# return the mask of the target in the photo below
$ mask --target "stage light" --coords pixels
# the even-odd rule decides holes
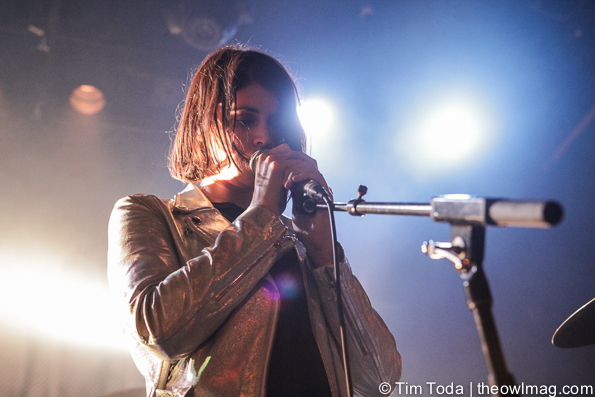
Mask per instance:
[[[470,97],[458,96],[448,96],[437,101],[416,114],[417,121],[411,124],[398,144],[402,152],[417,171],[430,171],[436,173],[452,170],[464,165],[469,164],[483,154],[486,148],[493,138],[494,128],[494,118],[482,103]]]
[[[429,114],[420,131],[420,138],[427,155],[438,160],[443,160],[456,161],[463,158],[477,149],[485,131],[485,127],[481,118],[474,110],[465,105],[455,103],[453,104],[447,104],[435,110]]]
[[[310,140],[316,141],[325,136],[331,128],[333,120],[333,111],[327,102],[317,98],[304,100],[298,110],[298,114],[303,127]]]
[[[70,103],[74,110],[81,114],[88,115],[93,115],[99,113],[104,107],[106,103],[103,93],[97,88],[91,85],[82,85],[74,89],[70,97]]]
[[[126,343],[121,331],[121,323],[114,297],[109,291],[105,282],[92,279],[85,275],[68,269],[67,262],[77,262],[47,247],[39,252],[31,252],[24,255],[25,250],[18,251],[2,246],[0,258],[3,286],[0,290],[0,323],[5,330],[21,333],[25,333],[41,338],[79,346],[119,350],[126,350]],[[39,257],[43,257],[43,266],[37,266]]]
[[[206,0],[178,0],[177,5],[166,13],[168,29],[171,35],[181,35],[187,44],[201,51],[211,51],[229,42],[235,35],[241,26],[252,22],[249,3],[244,0],[227,0],[223,2],[219,1],[215,2]]]

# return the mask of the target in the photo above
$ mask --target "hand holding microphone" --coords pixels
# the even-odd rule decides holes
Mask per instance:
[[[314,200],[318,201],[322,201],[328,194],[326,190],[322,185],[311,179],[296,183],[290,188],[291,191],[302,193]],[[253,153],[250,159],[249,165],[252,172],[256,175],[257,171],[256,169],[258,160],[261,155],[267,153],[272,149],[261,149]]]
[[[284,211],[287,201],[287,191],[291,190],[293,194],[294,205],[293,216],[293,229],[299,239],[305,246],[313,259],[315,268],[332,262],[332,251],[330,242],[332,236],[329,226],[329,219],[327,211],[315,211],[315,201],[321,201],[327,193],[328,188],[322,174],[318,171],[315,160],[301,152],[291,150],[288,145],[283,144],[269,150],[260,150],[251,155],[250,166],[255,175],[254,191],[251,206],[262,205],[274,211],[278,216]],[[304,210],[304,203],[299,202],[304,197],[311,202],[313,212]]]

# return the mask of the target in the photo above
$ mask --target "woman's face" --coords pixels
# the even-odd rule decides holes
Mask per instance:
[[[256,83],[252,83],[236,92],[236,100],[233,106],[230,114],[233,127],[233,133],[234,143],[237,148],[244,157],[249,159],[252,154],[256,151],[265,148],[270,148],[274,137],[276,128],[279,104],[274,94],[261,85]]]
[[[232,127],[233,142],[238,152],[232,151],[235,164],[231,163],[214,176],[203,180],[203,185],[208,185],[215,180],[232,185],[243,190],[252,190],[254,183],[254,176],[249,167],[250,156],[257,150],[265,148],[271,148],[273,139],[278,111],[278,102],[274,94],[259,84],[253,83],[236,92],[236,100],[233,104],[230,114]]]

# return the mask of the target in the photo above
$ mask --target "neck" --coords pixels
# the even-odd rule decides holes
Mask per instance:
[[[252,199],[253,192],[252,189],[243,189],[234,185],[228,181],[224,180],[217,180],[208,184],[201,184],[199,187],[203,193],[211,202],[220,203],[227,202],[232,203],[242,208],[248,208]]]

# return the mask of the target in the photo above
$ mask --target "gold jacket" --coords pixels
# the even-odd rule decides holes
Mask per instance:
[[[190,185],[173,200],[167,200],[148,195],[129,196],[117,202],[110,218],[109,232],[108,275],[110,287],[119,297],[125,309],[125,333],[130,336],[132,357],[146,381],[148,396],[211,396],[216,397],[265,396],[269,356],[272,346],[278,312],[279,292],[268,270],[288,250],[296,249],[300,261],[313,332],[323,360],[333,397],[345,396],[344,372],[340,355],[338,322],[332,264],[319,268],[312,268],[303,246],[291,231],[291,220],[281,219],[262,207],[250,208],[230,224],[201,193]],[[380,396],[380,382],[394,383],[400,379],[401,360],[393,337],[383,321],[371,306],[367,296],[342,255],[341,274],[349,356],[354,396]]]

